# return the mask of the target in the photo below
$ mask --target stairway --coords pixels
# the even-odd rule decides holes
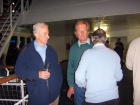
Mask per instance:
[[[25,9],[26,11],[28,7],[29,8],[26,4],[28,4],[28,0],[18,0],[14,6],[13,7],[13,2],[10,3],[7,9],[5,9],[5,13],[4,11],[3,15],[1,15],[0,20],[0,57],[1,57],[6,47],[9,47],[8,44],[11,39],[13,33],[20,19],[22,14],[24,11]],[[14,10],[17,12],[12,12]],[[24,5],[26,6],[23,6]]]
[[[3,17],[0,21],[0,30],[1,28],[0,33],[0,57],[4,51],[5,47],[7,47],[7,45],[10,40],[15,29],[17,24],[17,20],[19,17],[20,13],[12,13],[12,18],[13,16],[12,23],[11,22],[10,17],[10,13],[6,13],[4,17],[3,15]]]

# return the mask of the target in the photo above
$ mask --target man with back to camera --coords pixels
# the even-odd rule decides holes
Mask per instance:
[[[97,29],[93,34],[92,37],[92,41],[94,45],[92,49],[88,49],[88,50],[84,52],[82,56],[75,74],[75,80],[76,84],[80,87],[86,87],[85,98],[86,96],[84,105],[119,105],[119,98],[117,82],[121,80],[123,76],[120,62],[120,58],[117,53],[104,45],[106,41],[106,33],[105,31],[101,29]]]
[[[69,87],[67,94],[67,96],[70,100],[71,98],[71,97],[74,93],[74,101],[75,105],[82,105],[84,101],[85,97],[85,89],[83,88],[78,87],[75,83],[75,79],[74,78],[75,72],[77,68],[81,57],[84,51],[85,51],[90,48],[92,48],[93,44],[92,43],[88,37],[89,31],[89,25],[86,21],[80,20],[76,22],[75,27],[75,34],[78,39],[78,41],[73,44],[70,49],[68,64],[67,78]]]
[[[18,57],[15,67],[15,73],[22,79],[26,81],[27,88],[29,96],[29,99],[28,104],[31,105],[58,105],[60,90],[62,82],[62,74],[60,66],[58,63],[58,60],[57,55],[53,48],[48,45],[49,33],[48,25],[47,25],[43,23],[38,23],[33,26],[33,33],[35,37],[35,40],[31,42],[28,46],[21,51]],[[49,69],[49,71],[48,71],[45,69]],[[47,66],[49,65],[50,67]]]

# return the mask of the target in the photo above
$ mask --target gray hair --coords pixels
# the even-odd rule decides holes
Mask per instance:
[[[102,29],[98,29],[95,31],[94,32],[92,35],[92,39],[93,43],[94,44],[98,42],[104,43],[105,45],[106,39],[106,32]]]
[[[38,23],[34,25],[33,26],[33,34],[39,34],[39,28],[42,26],[47,26],[48,28],[48,25],[44,23]]]

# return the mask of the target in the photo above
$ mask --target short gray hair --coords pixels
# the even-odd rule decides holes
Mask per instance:
[[[38,23],[34,25],[33,26],[33,34],[39,34],[39,27],[43,26],[47,26],[48,28],[48,25],[44,23]]]
[[[93,43],[94,44],[98,42],[101,42],[105,44],[106,40],[106,32],[102,29],[98,29],[95,31],[94,32],[92,35],[92,39]]]

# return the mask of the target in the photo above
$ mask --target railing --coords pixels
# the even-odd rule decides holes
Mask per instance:
[[[17,105],[21,105],[22,102],[22,105],[27,105],[28,101],[28,95],[26,90],[26,86],[24,82],[23,81],[23,80],[17,78],[19,77],[15,74],[11,74],[13,75],[6,76],[2,78],[0,78],[0,100],[1,104],[0,102],[1,105],[5,105],[5,103],[4,102],[8,103],[6,105],[14,105],[12,104]],[[6,69],[14,69],[14,66],[0,66],[0,69],[5,69],[7,73],[7,71]],[[14,93],[13,96],[14,94],[13,98],[11,95],[7,96],[8,95],[4,93]],[[12,80],[19,80],[15,82],[15,81],[13,82]],[[15,97],[16,94],[16,99]]]
[[[14,67],[15,66],[0,66],[0,70],[5,70],[6,71],[6,75],[5,73],[2,77],[1,75],[0,81],[0,85],[1,84],[11,81],[10,80],[18,78],[18,76],[16,74],[10,75],[10,70],[12,69],[13,71]]]
[[[15,66],[0,66],[0,69],[5,69],[6,71],[6,76],[9,76],[10,74],[10,70],[15,68],[13,67]]]
[[[19,77],[15,74],[1,78],[0,79],[0,84],[2,84],[10,81],[11,80],[18,78]]]

